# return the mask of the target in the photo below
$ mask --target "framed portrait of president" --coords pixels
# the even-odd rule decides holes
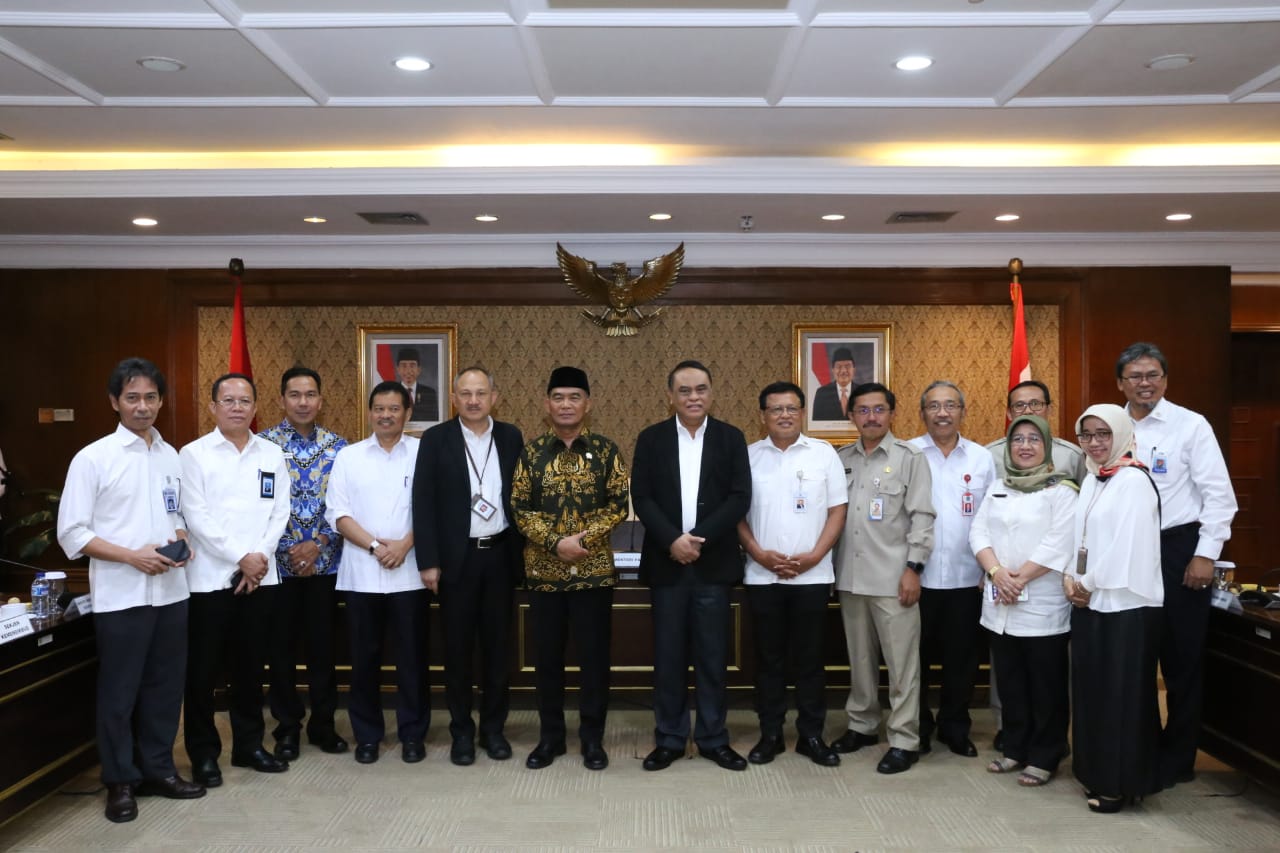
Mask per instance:
[[[374,387],[385,381],[400,382],[409,392],[412,405],[406,432],[415,436],[451,416],[449,391],[456,368],[456,324],[423,326],[401,325],[363,325],[358,325],[360,382],[359,401],[360,406],[359,423],[366,424],[368,397]]]
[[[804,390],[806,397],[804,432],[840,445],[856,441],[858,433],[847,414],[852,389],[863,382],[879,382],[888,386],[891,360],[892,324],[883,324],[795,323],[793,327],[793,381]]]

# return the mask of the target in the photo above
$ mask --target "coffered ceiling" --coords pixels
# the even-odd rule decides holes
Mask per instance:
[[[1014,254],[1033,264],[1229,263],[1243,272],[1280,270],[1280,4],[1241,0],[707,0],[660,4],[606,0],[6,0],[0,7],[0,134],[0,245],[2,266],[220,266],[233,253],[258,266],[551,266],[557,240],[592,258],[635,262],[685,240],[690,265],[1001,265]],[[374,225],[359,213],[418,213],[426,224]],[[392,62],[407,55],[431,61],[427,72],[401,72]],[[934,60],[925,71],[900,71],[893,63],[910,54]],[[900,213],[951,213],[944,221],[893,221]],[[173,59],[178,70],[152,71],[139,64],[147,58]],[[131,223],[142,215],[159,221],[148,229]]]

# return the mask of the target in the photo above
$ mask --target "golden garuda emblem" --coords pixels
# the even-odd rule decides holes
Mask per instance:
[[[632,336],[659,316],[663,309],[659,308],[645,315],[637,307],[662,296],[674,285],[684,260],[684,243],[670,253],[644,262],[641,274],[632,278],[625,262],[616,262],[610,265],[610,276],[599,273],[594,262],[572,254],[557,242],[557,259],[567,285],[582,297],[605,307],[598,315],[584,308],[582,314],[604,329],[608,336]]]

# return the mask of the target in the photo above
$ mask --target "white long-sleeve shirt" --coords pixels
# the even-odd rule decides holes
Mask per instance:
[[[1074,564],[1066,571],[1091,594],[1089,608],[1099,612],[1113,612],[1163,604],[1164,592],[1161,570],[1160,529],[1156,490],[1142,471],[1135,467],[1124,467],[1103,484],[1092,473],[1086,477],[1078,500],[1074,528],[1074,552],[1083,547],[1088,548],[1086,574],[1078,575]]]
[[[182,514],[181,469],[177,452],[151,427],[151,444],[119,424],[114,432],[81,449],[71,461],[59,506],[56,538],[70,560],[82,557],[84,548],[95,538],[129,549],[169,543],[186,526]],[[139,606],[162,606],[188,599],[187,569],[179,568],[151,576],[127,564],[91,558],[89,572],[91,602],[95,612],[111,612]],[[171,502],[166,506],[166,490],[171,490]]]
[[[1074,563],[1073,534],[1078,493],[1070,486],[1057,484],[1034,492],[1020,492],[999,480],[991,485],[973,521],[969,541],[973,554],[990,547],[1001,565],[1016,571],[1029,560],[1052,570],[1030,581],[1025,588],[1028,598],[1011,605],[997,603],[992,600],[990,579],[984,585],[981,624],[993,632],[1021,637],[1050,636],[1069,632],[1071,606],[1063,591],[1061,573]]]
[[[375,539],[402,539],[412,532],[412,488],[420,439],[402,434],[400,441],[389,452],[382,449],[374,436],[340,450],[335,459],[328,484],[326,518],[336,530],[340,518],[350,517]],[[400,567],[385,569],[373,555],[349,542],[343,550],[338,572],[337,589],[365,593],[392,593],[425,589],[418,571],[415,548],[411,548]]]
[[[997,479],[996,469],[990,452],[976,443],[961,436],[951,453],[945,456],[927,433],[911,440],[911,444],[921,449],[930,466],[932,503],[936,514],[933,529],[933,547],[920,578],[922,587],[933,589],[951,589],[975,587],[981,583],[983,573],[970,548],[970,529],[974,516],[962,513],[962,502],[965,491],[971,493],[976,515],[991,483]]]
[[[253,434],[242,451],[216,429],[183,447],[179,454],[182,465],[184,493],[184,511],[194,555],[187,568],[191,593],[208,592],[228,588],[240,560],[249,553],[260,553],[266,556],[269,568],[260,585],[271,585],[279,582],[275,553],[290,514],[290,483],[287,465],[280,447]],[[273,476],[269,496],[263,483]]]
[[[1217,560],[1231,533],[1230,526],[1238,507],[1222,452],[1211,427],[1203,416],[1162,398],[1151,413],[1142,419],[1133,421],[1137,458],[1146,465],[1160,490],[1163,529],[1194,522],[1201,524],[1195,555]]]

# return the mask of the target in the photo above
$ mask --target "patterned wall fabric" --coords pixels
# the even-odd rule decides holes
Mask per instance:
[[[792,323],[893,323],[891,384],[900,401],[894,433],[907,438],[923,432],[918,413],[918,395],[931,380],[952,379],[967,393],[968,415],[963,434],[984,443],[1002,434],[1012,319],[1010,306],[680,306],[668,307],[661,318],[632,338],[608,338],[572,306],[250,307],[245,310],[250,352],[260,391],[258,422],[261,429],[281,419],[277,381],[284,370],[299,362],[320,371],[324,381],[323,423],[354,442],[369,432],[359,400],[357,325],[457,323],[459,367],[480,362],[496,374],[501,397],[496,415],[517,424],[528,438],[544,428],[545,383],[552,368],[563,363],[582,367],[589,373],[593,397],[592,428],[618,442],[629,462],[637,433],[645,426],[668,415],[664,384],[669,369],[685,357],[701,360],[713,371],[716,415],[742,428],[750,440],[761,435],[757,400],[758,391],[768,382],[793,378]],[[1035,306],[1025,309],[1034,375],[1060,397],[1058,307]],[[198,371],[200,387],[206,390],[227,365],[231,308],[200,308]],[[213,428],[212,415],[201,406],[201,432]],[[1059,420],[1068,423],[1076,413],[1058,412]]]

